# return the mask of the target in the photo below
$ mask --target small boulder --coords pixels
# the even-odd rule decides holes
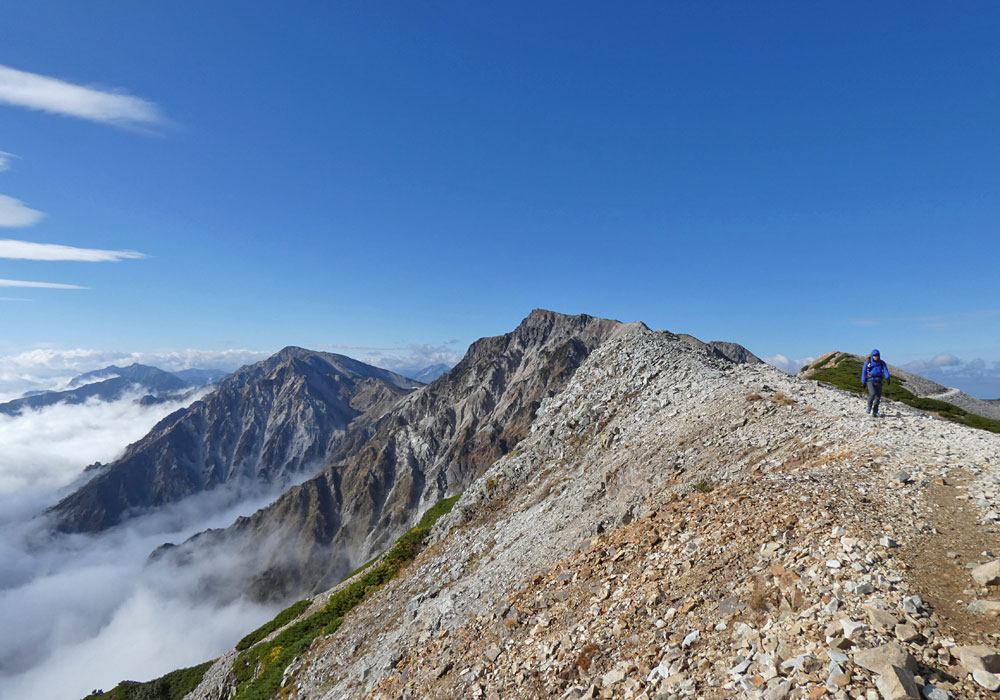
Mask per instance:
[[[983,670],[992,673],[1000,672],[1000,655],[994,648],[983,645],[968,646],[958,647],[956,651],[961,666],[969,672],[977,670]]]
[[[920,700],[920,693],[913,674],[908,670],[891,665],[885,672],[879,675],[876,682],[876,686],[884,700]]]
[[[891,632],[898,623],[898,618],[890,612],[876,608],[869,608],[867,612],[869,620],[873,628],[880,632],[887,633]]]
[[[855,664],[875,673],[883,673],[889,668],[893,666],[915,673],[917,669],[917,660],[899,644],[889,643],[877,647],[856,651],[853,658]]]
[[[968,610],[973,613],[990,615],[991,616],[1000,616],[1000,601],[992,600],[975,600],[968,605]]]
[[[990,691],[995,691],[1000,690],[1000,677],[993,673],[981,669],[977,669],[972,672],[973,680],[982,687]]]
[[[924,685],[921,691],[923,696],[927,700],[951,700],[951,694],[947,691],[929,683]]]
[[[1000,560],[995,560],[976,567],[971,572],[972,576],[979,585],[983,587],[1000,583]]]

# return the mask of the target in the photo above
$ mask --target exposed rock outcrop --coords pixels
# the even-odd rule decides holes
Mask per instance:
[[[326,588],[355,566],[380,551],[414,523],[422,511],[441,498],[460,491],[527,435],[541,401],[560,392],[589,354],[607,340],[641,326],[582,315],[569,316],[536,309],[511,333],[474,342],[461,362],[436,381],[409,396],[379,420],[353,430],[330,457],[334,464],[312,479],[289,490],[272,505],[247,518],[241,518],[229,528],[201,533],[169,553],[180,561],[216,556],[219,551],[239,554],[238,571],[224,574],[230,584],[259,598],[280,598]]]
[[[288,347],[265,361],[244,367],[221,381],[213,394],[161,420],[145,438],[129,446],[122,457],[50,510],[62,532],[95,532],[114,526],[130,515],[178,501],[193,494],[223,486],[256,483],[279,484],[304,470],[320,468],[329,454],[338,449],[350,426],[375,420],[420,383],[343,356]]]

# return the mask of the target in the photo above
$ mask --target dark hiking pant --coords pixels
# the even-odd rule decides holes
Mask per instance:
[[[870,380],[867,382],[868,396],[867,406],[869,411],[873,411],[876,415],[878,413],[882,392],[883,386],[881,381],[876,381]]]

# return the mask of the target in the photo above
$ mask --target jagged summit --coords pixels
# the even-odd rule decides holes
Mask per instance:
[[[375,378],[380,379],[401,389],[410,390],[420,387],[421,383],[385,369],[372,366],[345,355],[310,350],[295,346],[287,346],[270,357],[257,363],[240,368],[224,381],[242,385],[270,374],[283,367],[293,366],[303,371],[308,367],[313,371],[327,372],[331,371],[354,379],[367,378]]]
[[[327,456],[340,444],[348,427],[358,421],[373,420],[420,383],[346,357],[288,347],[273,357],[242,368],[222,380],[210,395],[160,421],[147,436],[127,448],[124,455],[88,483],[50,509],[59,530],[67,532],[95,532],[115,525],[128,515],[175,502],[193,494],[227,485],[252,484],[279,484],[304,470],[321,468]]]
[[[498,458],[514,449],[529,433],[542,402],[559,394],[590,355],[609,341],[652,334],[643,323],[624,324],[587,315],[572,316],[536,309],[508,334],[475,340],[462,360],[438,380],[405,398],[379,421],[350,432],[339,450],[329,456],[333,464],[313,479],[290,490],[275,503],[227,529],[203,534],[169,553],[182,559],[192,556],[214,557],[213,551],[241,552],[239,572],[247,576],[243,587],[256,597],[280,597],[321,589],[380,550],[414,523],[421,512],[439,499],[463,490]],[[711,364],[733,362],[689,336],[679,345]],[[261,540],[282,542],[279,552],[258,546]],[[239,575],[227,572],[223,577],[232,582]],[[679,338],[667,332],[659,332],[663,337]]]

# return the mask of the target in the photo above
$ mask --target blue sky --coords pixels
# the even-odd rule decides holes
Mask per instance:
[[[534,307],[645,322],[652,327],[742,343],[761,356],[788,358],[789,364],[834,349],[863,353],[877,345],[893,364],[918,363],[983,396],[1000,397],[1000,287],[996,275],[1000,210],[1000,9],[993,3],[627,3],[240,3],[80,3],[39,1],[5,7],[0,62],[0,240],[0,355],[75,349],[150,353],[184,349],[274,351],[288,343],[361,355],[422,344],[434,352],[461,352],[476,337],[507,332]],[[24,287],[21,282],[73,285],[86,289]],[[11,242],[105,251],[104,255]]]

